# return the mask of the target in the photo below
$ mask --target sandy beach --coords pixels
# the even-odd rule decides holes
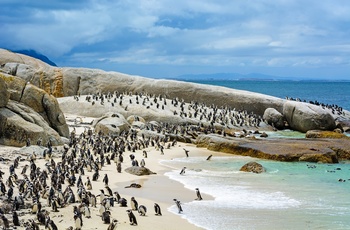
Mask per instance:
[[[138,176],[127,173],[124,169],[131,166],[131,162],[130,157],[124,154],[124,161],[122,164],[122,172],[118,173],[114,161],[109,165],[105,165],[100,171],[100,176],[98,180],[94,181],[91,192],[96,195],[100,194],[100,189],[104,189],[103,176],[107,173],[109,180],[109,186],[113,192],[117,192],[128,201],[128,207],[119,207],[119,203],[110,209],[112,219],[118,219],[118,229],[128,229],[132,228],[145,229],[179,229],[179,225],[183,229],[202,229],[181,218],[182,214],[176,215],[168,211],[169,206],[175,205],[173,199],[175,198],[184,203],[192,201],[197,197],[195,191],[188,190],[180,183],[169,179],[163,174],[170,170],[175,170],[165,166],[160,163],[161,160],[170,160],[174,158],[186,157],[183,147],[189,150],[190,158],[192,156],[205,158],[211,154],[214,156],[225,154],[212,152],[208,150],[195,147],[193,144],[177,143],[176,146],[164,150],[164,155],[161,155],[160,151],[152,147],[145,149],[149,155],[144,159],[146,163],[146,167],[157,174],[142,176]],[[40,199],[44,209],[50,212],[50,217],[55,223],[59,229],[65,229],[71,226],[74,227],[73,210],[73,206],[78,206],[79,202],[67,205],[63,208],[59,208],[59,212],[52,212],[50,207],[47,207],[46,200]],[[107,229],[109,224],[104,224],[99,213],[99,203],[95,208],[90,206],[91,218],[85,218],[83,215],[83,225],[82,229]],[[147,207],[147,212],[146,216],[140,216],[136,211],[132,211],[137,218],[138,226],[130,226],[126,210],[130,209],[130,198],[134,196],[139,205],[143,205]],[[1,156],[15,159],[18,155],[8,154],[19,149],[14,147],[1,146],[0,151]],[[31,209],[24,209],[18,212],[22,223],[29,219],[33,219],[37,222],[35,214],[29,214]],[[1,169],[5,174],[2,179],[5,183],[9,175],[9,167],[12,161],[4,162],[0,163]],[[20,173],[24,165],[29,164],[29,161],[23,156],[16,171],[19,179],[23,176]],[[42,169],[45,169],[47,161],[39,157],[37,153],[36,165]],[[162,216],[155,215],[154,207],[154,203],[158,203],[162,211]],[[92,172],[85,171],[85,175],[81,176],[84,184],[88,177],[92,178]],[[141,184],[142,188],[124,188],[132,183]],[[137,150],[134,154],[137,159],[141,160],[142,156],[142,150]],[[61,160],[59,156],[52,155],[56,163]],[[203,199],[212,199],[212,197],[202,193]],[[77,190],[76,186],[72,188],[76,195]],[[186,213],[186,206],[183,206],[183,213]],[[7,217],[11,221],[12,217],[8,213]],[[62,186],[64,190],[67,183]],[[30,203],[31,199],[25,202]],[[14,194],[18,192],[16,188]],[[40,229],[45,229],[42,225]],[[180,173],[181,168],[177,169]]]

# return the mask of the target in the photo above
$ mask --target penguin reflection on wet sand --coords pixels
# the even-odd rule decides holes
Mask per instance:
[[[129,217],[130,225],[137,225],[137,221],[135,216],[132,211],[133,210],[128,209],[130,210],[127,210],[127,213]]]

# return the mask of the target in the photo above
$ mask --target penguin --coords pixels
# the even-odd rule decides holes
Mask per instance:
[[[12,216],[13,218],[13,225],[16,226],[20,226],[19,218],[17,213],[18,212],[14,211]]]
[[[55,196],[51,201],[51,208],[53,212],[58,212],[58,204],[57,199]]]
[[[108,180],[108,176],[106,173],[105,175],[102,182],[106,183],[105,184],[105,186],[108,186],[109,178]]]
[[[179,200],[175,199],[173,199],[175,202],[178,208],[178,212],[179,214],[183,212],[183,210],[181,206],[181,202]]]
[[[137,211],[138,209],[138,203],[134,197],[131,197],[131,208],[132,210]]]
[[[4,230],[5,229],[9,229],[10,225],[8,220],[5,216],[4,214],[0,214],[0,217],[3,223]]]
[[[82,228],[83,223],[82,222],[81,216],[79,217],[78,215],[74,215],[75,227],[76,230],[81,230]]]
[[[100,189],[101,193],[98,195],[96,195],[100,197],[100,203],[101,205],[104,200],[105,198],[104,190],[102,189]]]
[[[183,168],[180,173],[180,175],[184,175],[185,173],[186,167],[183,167]]]
[[[114,192],[117,203],[119,203],[119,202],[121,198],[120,194],[118,192]]]
[[[84,205],[84,214],[86,218],[91,218],[91,213],[90,209],[88,205]]]
[[[101,203],[99,210],[99,215],[100,213],[101,217],[106,210],[106,207],[102,204]]]
[[[90,203],[92,207],[96,207],[97,201],[96,200],[96,196],[93,194],[91,194],[90,199]]]
[[[119,222],[115,219],[114,218],[108,227],[107,230],[116,230],[117,228],[117,222]]]
[[[127,212],[129,219],[130,225],[137,225],[137,221],[135,216],[132,211],[133,210],[128,209],[130,210],[127,210]]]
[[[106,211],[102,213],[102,220],[104,223],[105,224],[110,224],[111,223],[110,220],[111,213],[108,211]]]
[[[199,190],[199,188],[194,189],[196,190],[196,194],[197,196],[196,200],[202,200],[202,198],[201,194]]]
[[[183,150],[185,151],[186,157],[189,157],[189,153],[188,155],[189,151],[190,150],[186,150],[184,147]]]
[[[120,207],[127,207],[127,200],[125,198],[121,198],[119,201]]]
[[[87,177],[87,182],[86,180],[85,184],[87,190],[92,190],[92,184],[89,177]]]
[[[160,215],[161,216],[162,215],[160,206],[156,203],[154,203],[154,209],[156,214],[154,215]]]
[[[140,165],[141,167],[145,167],[145,163],[144,159],[141,159]]]
[[[144,205],[140,205],[138,209],[138,214],[139,212],[140,216],[145,216],[147,211],[147,209]]]
[[[210,160],[212,156],[213,155],[209,155],[206,159],[206,160]]]
[[[106,185],[105,187],[106,191],[107,189],[108,195],[112,197],[113,196],[113,192],[112,191],[108,185]]]
[[[53,220],[49,219],[48,220],[46,224],[47,228],[51,230],[58,230],[58,228],[56,224],[55,224]]]
[[[120,173],[121,173],[122,169],[121,164],[119,161],[117,164],[117,172]]]

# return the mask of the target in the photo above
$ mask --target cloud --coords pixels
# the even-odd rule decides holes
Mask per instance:
[[[345,0],[304,1],[298,0],[261,0],[243,1],[205,0],[199,1],[179,0],[175,2],[170,0],[152,0],[138,1],[124,0],[118,1],[106,0],[48,1],[38,0],[34,1],[4,0],[0,2],[0,29],[1,33],[0,42],[5,48],[20,49],[34,49],[53,58],[57,63],[87,66],[97,61],[111,66],[139,64],[146,65],[169,65],[182,66],[191,65],[220,67],[251,66],[287,67],[302,66],[348,66],[349,55],[350,19],[350,3]]]

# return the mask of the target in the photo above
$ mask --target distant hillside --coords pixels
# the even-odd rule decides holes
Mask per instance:
[[[216,73],[212,74],[192,74],[180,75],[172,78],[172,79],[177,80],[182,80],[187,81],[194,80],[198,81],[199,80],[243,80],[247,81],[249,80],[256,81],[254,80],[265,81],[288,80],[292,80],[290,78],[268,75],[257,73],[244,74],[234,73]],[[294,81],[297,78],[293,78]]]
[[[47,57],[46,56],[39,53],[34,50],[12,50],[13,52],[23,54],[40,60],[52,66],[58,66],[53,62]]]

